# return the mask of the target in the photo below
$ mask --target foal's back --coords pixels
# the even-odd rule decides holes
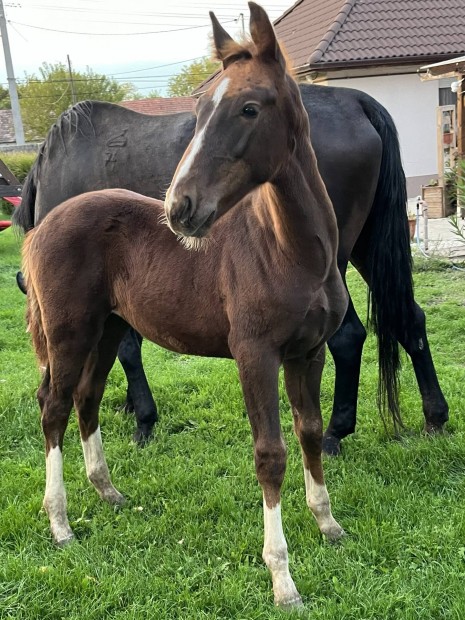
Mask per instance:
[[[25,259],[31,282],[36,286],[45,306],[52,308],[73,308],[77,315],[91,316],[95,324],[104,322],[111,312],[120,316],[147,338],[171,350],[199,355],[231,357],[228,341],[232,322],[241,329],[262,330],[264,334],[273,331],[278,341],[286,342],[308,314],[311,306],[328,305],[324,282],[316,290],[296,265],[290,266],[283,256],[273,255],[266,228],[249,204],[251,198],[247,198],[224,216],[214,227],[204,247],[198,251],[186,249],[164,223],[163,202],[127,190],[112,189],[86,193],[68,200],[48,214],[29,239]],[[70,318],[66,314],[61,330]]]

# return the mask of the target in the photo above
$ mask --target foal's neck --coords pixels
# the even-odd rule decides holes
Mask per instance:
[[[321,248],[324,247],[324,262],[331,262],[335,255],[337,244],[337,226],[332,204],[318,170],[316,158],[308,138],[303,137],[298,140],[296,148],[288,163],[275,177],[273,181],[261,187],[259,217],[263,221],[264,216],[271,227],[278,250],[300,265],[309,265],[315,268],[315,259],[321,256]],[[320,250],[315,257],[315,240]]]

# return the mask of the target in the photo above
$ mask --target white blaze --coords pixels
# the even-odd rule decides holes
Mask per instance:
[[[168,190],[165,201],[165,207],[169,213],[171,206],[171,196],[177,185],[189,172],[194,162],[196,156],[203,146],[204,138],[207,128],[219,104],[227,91],[230,82],[230,78],[224,78],[217,87],[212,97],[213,107],[210,115],[202,129],[196,134],[191,144],[190,150],[188,154],[182,162],[174,178],[174,182]]]

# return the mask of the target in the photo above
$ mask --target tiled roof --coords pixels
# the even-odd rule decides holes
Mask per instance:
[[[15,143],[15,134],[11,110],[0,110],[0,143]]]
[[[174,97],[170,98],[151,98],[129,101],[125,101],[119,102],[123,107],[142,113],[153,115],[161,115],[180,112],[194,111],[195,107],[196,99],[191,97]]]
[[[395,62],[440,60],[465,53],[465,0],[300,0],[274,22],[278,38],[283,42],[295,68],[313,68],[367,64],[381,64]]]

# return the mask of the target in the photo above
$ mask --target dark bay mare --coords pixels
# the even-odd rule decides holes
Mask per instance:
[[[370,287],[372,307],[371,314],[379,345],[380,386],[395,417],[399,416],[398,395],[399,341],[411,357],[422,398],[426,430],[430,432],[441,429],[448,418],[448,407],[439,386],[427,339],[424,313],[414,301],[406,205],[405,181],[395,127],[387,111],[371,97],[356,90],[300,84],[300,93],[311,121],[312,141],[320,171],[335,209],[339,231],[338,265],[344,279],[349,260],[356,266]],[[185,113],[157,117],[142,115],[110,103],[82,102],[64,113],[50,131],[24,186],[22,203],[15,213],[14,222],[25,231],[30,229],[58,204],[71,197],[87,191],[115,187],[127,188],[158,199],[164,196],[177,164],[194,133],[195,116]],[[350,300],[349,307],[341,327],[328,343],[335,363],[336,378],[332,415],[324,439],[324,450],[332,455],[338,453],[341,439],[355,430],[360,366],[366,332]],[[141,440],[149,436],[158,414],[142,366],[139,336],[131,330],[121,344],[118,355],[128,378],[128,402],[133,404],[137,420],[136,439]]]
[[[348,298],[337,263],[337,222],[311,146],[308,117],[264,9],[250,1],[251,43],[235,43],[211,13],[215,46],[224,69],[198,103],[196,132],[177,168],[163,208],[162,202],[120,188],[82,194],[53,209],[24,241],[23,266],[28,294],[28,322],[38,359],[46,369],[38,392],[46,449],[46,486],[44,502],[54,540],[63,545],[74,536],[68,523],[62,464],[63,439],[73,402],[78,416],[87,474],[102,498],[114,504],[124,500],[111,482],[102,447],[98,417],[105,381],[116,357],[119,343],[129,324],[148,339],[177,352],[235,358],[253,434],[256,474],[263,491],[264,531],[263,557],[272,575],[275,603],[287,606],[302,602],[289,572],[287,548],[281,521],[280,497],[286,462],[286,450],[280,427],[278,383],[280,365],[284,366],[286,388],[292,407],[295,431],[302,447],[307,502],[323,534],[334,540],[344,533],[332,515],[322,469],[322,422],[319,399],[326,340],[339,328],[347,309]],[[197,253],[183,246],[201,246]]]

